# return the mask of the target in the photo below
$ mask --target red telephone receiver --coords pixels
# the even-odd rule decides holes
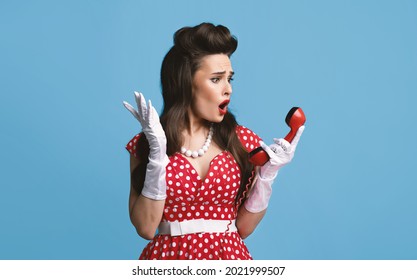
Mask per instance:
[[[306,118],[304,113],[300,107],[293,107],[288,113],[285,119],[285,121],[290,128],[290,132],[283,138],[291,143],[294,138],[297,131],[306,121]],[[265,164],[269,159],[268,154],[260,147],[253,149],[249,154],[249,161],[253,164],[257,166],[261,166]]]

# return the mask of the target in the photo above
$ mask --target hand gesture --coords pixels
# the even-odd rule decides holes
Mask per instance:
[[[159,116],[149,99],[148,106],[144,97],[141,93],[135,92],[135,99],[137,104],[138,110],[134,109],[132,105],[123,100],[124,105],[140,123],[143,131],[149,143],[150,149],[150,158],[157,160],[161,160],[165,159],[166,153],[166,136],[164,131],[160,122]]]
[[[266,151],[270,158],[266,164],[260,168],[260,173],[261,177],[266,178],[274,178],[280,168],[287,164],[293,159],[295,152],[297,146],[300,138],[304,130],[305,126],[301,126],[298,130],[292,142],[290,143],[282,138],[278,139],[274,137],[274,143],[268,146],[264,142],[260,142],[261,147]]]

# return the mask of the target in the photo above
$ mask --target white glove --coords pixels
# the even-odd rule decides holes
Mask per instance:
[[[272,191],[272,185],[276,176],[277,176],[279,169],[290,162],[294,156],[294,154],[300,138],[303,132],[305,127],[301,126],[298,130],[292,142],[290,143],[284,139],[278,139],[274,138],[274,143],[269,146],[261,141],[260,145],[270,157],[269,161],[262,166],[255,177],[254,185],[247,199],[244,204],[245,207],[249,212],[256,213],[260,212],[267,208]]]
[[[160,122],[158,114],[152,105],[150,99],[147,107],[145,99],[141,93],[135,92],[135,98],[138,108],[137,112],[129,103],[123,101],[124,105],[140,123],[143,131],[149,143],[150,152],[149,155],[149,162],[147,165],[146,175],[142,191],[142,195],[151,199],[158,200],[164,200],[166,197],[166,167],[169,162],[168,156],[166,154],[166,138],[165,133]]]

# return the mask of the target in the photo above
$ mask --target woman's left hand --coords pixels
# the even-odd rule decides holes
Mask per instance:
[[[260,143],[261,146],[269,156],[270,158],[266,164],[260,168],[260,176],[265,179],[270,178],[275,178],[276,175],[279,169],[290,162],[293,158],[300,138],[306,126],[301,126],[298,130],[292,142],[291,143],[282,138],[278,139],[274,137],[274,143],[268,146],[262,140]]]

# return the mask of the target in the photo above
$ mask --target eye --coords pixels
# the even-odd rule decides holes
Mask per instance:
[[[217,77],[209,79],[214,83],[218,83],[220,80],[220,78]]]
[[[235,79],[233,77],[229,77],[228,80],[229,84],[230,83]]]

